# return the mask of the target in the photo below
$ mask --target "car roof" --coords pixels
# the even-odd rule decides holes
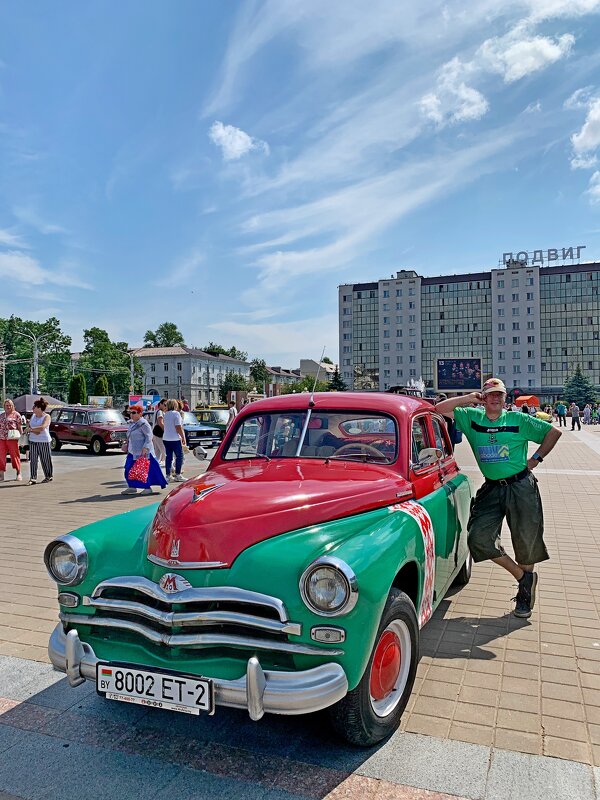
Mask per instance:
[[[85,411],[117,411],[121,413],[119,409],[112,407],[109,408],[96,406],[72,405],[64,405],[66,406],[61,406],[59,410],[64,411],[64,410]]]
[[[323,392],[312,395],[313,402],[311,407],[315,410],[341,410],[362,411],[391,414],[396,416],[409,415],[421,410],[433,411],[433,407],[431,403],[419,398],[403,395],[375,392]],[[311,400],[311,393],[303,392],[297,394],[293,393],[251,402],[242,408],[240,414],[264,412],[274,412],[286,410],[304,410],[308,408]]]

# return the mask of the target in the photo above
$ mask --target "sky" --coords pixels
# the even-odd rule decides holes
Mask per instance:
[[[228,0],[136,0],[5,1],[0,7],[0,315],[42,320],[55,314],[79,350],[84,327],[105,327],[113,339],[140,346],[145,332],[166,320],[176,322],[189,345],[200,347],[211,341],[245,350],[273,365],[297,369],[300,358],[338,357],[338,285],[382,279],[404,268],[428,276],[494,269],[503,252],[585,245],[584,260],[600,258],[600,0]]]

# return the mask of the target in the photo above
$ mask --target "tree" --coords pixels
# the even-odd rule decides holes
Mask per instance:
[[[564,388],[564,396],[568,403],[574,402],[581,408],[587,404],[596,402],[597,398],[596,392],[592,381],[583,373],[579,364],[578,364],[572,376],[567,379]]]
[[[99,396],[105,396],[109,395],[109,390],[108,381],[106,375],[102,374],[96,378],[94,386],[94,395]]]
[[[200,348],[203,351],[215,356],[221,355],[225,355],[241,361],[246,361],[248,356],[248,352],[239,350],[234,346],[228,349],[227,349],[220,345],[211,341],[207,346]]]
[[[59,320],[54,316],[43,322],[25,320],[14,315],[9,318],[0,318],[0,341],[4,344],[8,357],[6,372],[7,393],[14,396],[29,393],[33,355],[33,344],[31,340],[18,334],[24,332],[39,337],[39,385],[43,393],[59,397],[66,397],[69,384],[71,355],[70,357],[71,338],[62,332]]]
[[[322,363],[324,363],[332,365],[333,363],[331,359],[329,357],[325,356],[322,359]]]
[[[228,370],[219,388],[219,394],[221,402],[225,403],[227,400],[227,394],[231,391],[247,391],[249,388],[248,383],[243,376]]]
[[[286,394],[294,392],[313,391],[313,386],[315,392],[326,392],[330,390],[330,384],[324,381],[317,381],[316,384],[313,376],[307,376],[295,383],[282,386],[281,389],[282,394]]]
[[[144,345],[155,348],[160,347],[171,347],[179,345],[185,345],[184,339],[176,324],[171,322],[164,322],[154,331],[148,330],[144,337]]]
[[[87,394],[85,377],[81,372],[72,376],[69,387],[68,400],[69,404],[76,404],[78,403],[83,405],[87,403]]]
[[[91,386],[94,379],[101,374],[105,374],[108,382],[109,389],[108,394],[114,397],[125,397],[129,394],[130,380],[130,356],[127,342],[112,342],[107,332],[97,327],[84,330],[84,338],[85,346],[78,363],[79,370],[87,375]],[[138,361],[134,359],[134,391],[143,391],[143,370]]]
[[[341,377],[338,367],[336,366],[331,380],[329,384],[329,389],[332,391],[347,391],[348,387]]]
[[[253,382],[254,382],[258,391],[263,391],[267,382],[268,382],[270,375],[264,360],[256,358],[252,360],[250,368],[250,375]]]

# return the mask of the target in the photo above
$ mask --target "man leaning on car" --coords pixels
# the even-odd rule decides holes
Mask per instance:
[[[491,559],[512,574],[519,581],[514,616],[528,618],[534,606],[538,578],[534,565],[549,558],[543,538],[543,511],[537,480],[532,473],[535,468],[551,452],[562,433],[550,424],[529,415],[505,410],[506,388],[501,379],[491,378],[484,383],[482,394],[478,392],[445,400],[437,404],[436,411],[454,418],[457,428],[467,437],[485,481],[473,500],[468,527],[468,540],[470,552],[475,562]],[[501,527],[505,517],[509,525],[516,561],[506,554],[500,542]],[[532,457],[528,458],[528,444],[531,440],[539,445]],[[484,408],[474,408],[474,404],[482,404]]]

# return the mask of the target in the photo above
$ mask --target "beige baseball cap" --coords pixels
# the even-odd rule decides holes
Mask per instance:
[[[482,391],[484,395],[494,392],[503,392],[505,395],[507,392],[505,385],[503,381],[497,378],[490,378],[484,383]]]

